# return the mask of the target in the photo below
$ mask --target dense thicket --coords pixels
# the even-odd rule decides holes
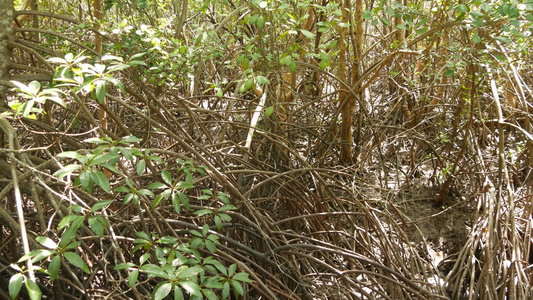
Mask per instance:
[[[533,138],[531,124],[533,2],[507,1],[326,1],[216,1],[172,0],[17,1],[1,0],[0,5],[0,200],[0,296],[29,298],[88,299],[200,298],[287,299],[480,299],[498,298],[523,299],[531,297],[531,242]]]

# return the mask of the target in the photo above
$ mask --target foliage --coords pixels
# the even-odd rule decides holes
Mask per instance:
[[[97,1],[73,7],[68,1],[39,1],[36,14],[15,14],[18,29],[8,38],[11,57],[1,85],[10,87],[0,114],[0,192],[4,205],[0,206],[2,268],[9,271],[10,281],[0,279],[0,286],[7,286],[11,297],[38,299],[58,292],[73,298],[126,298],[225,299],[242,297],[267,299],[358,298],[424,299],[473,297],[486,298],[530,298],[532,270],[530,261],[531,169],[533,162],[533,126],[530,118],[533,5],[531,1],[322,1],[233,1],[105,0],[100,8]],[[468,214],[464,232],[447,232],[448,225],[436,229],[440,236],[417,237],[419,220],[436,220],[452,211]],[[28,232],[31,250],[20,249],[19,233]],[[14,198],[22,201],[24,214],[14,221]],[[428,200],[443,211],[422,215]],[[30,1],[16,1],[16,9],[29,9]]]

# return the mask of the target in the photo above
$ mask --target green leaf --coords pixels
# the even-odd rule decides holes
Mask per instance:
[[[35,238],[36,241],[45,247],[49,249],[55,249],[57,248],[57,244],[51,239],[45,236],[39,236]]]
[[[267,108],[265,112],[265,116],[268,117],[273,113],[274,109],[274,108],[275,107],[271,106]]]
[[[495,57],[501,62],[505,62],[507,61],[506,57],[500,54],[494,54]]]
[[[147,189],[139,189],[137,192],[137,193],[146,197],[154,196],[154,193],[151,191]]]
[[[50,280],[53,281],[57,278],[60,270],[61,263],[61,259],[60,255],[56,255],[51,261],[48,266],[48,271],[50,276]]]
[[[450,77],[454,75],[455,71],[455,69],[448,69],[445,74],[446,77]]]
[[[303,30],[302,28],[301,32],[306,38],[310,39],[314,39],[315,37],[315,35],[311,32],[307,30]]]
[[[511,39],[506,37],[500,36],[496,37],[495,38],[495,39],[506,43],[511,43],[512,41]]]
[[[184,300],[184,296],[182,291],[179,287],[179,286],[176,285],[174,288],[174,300]]]
[[[95,218],[105,227],[109,227],[109,223],[103,216],[99,215],[95,215],[94,218]]]
[[[102,200],[93,205],[90,211],[93,212],[100,210],[104,208],[113,202],[113,200]]]
[[[132,271],[131,271],[128,277],[128,284],[130,287],[130,288],[134,286],[137,281],[139,274],[139,270],[137,269]]]
[[[217,216],[220,216],[220,218],[227,222],[231,221],[232,220],[231,216],[228,215],[223,213],[221,213]]]
[[[68,175],[72,174],[75,171],[81,169],[81,165],[75,164],[70,164],[57,171],[52,175],[55,176],[59,179],[61,179]]]
[[[178,195],[177,194],[173,194],[172,197],[172,202],[174,209],[178,215],[179,213],[180,215],[181,207],[181,202]]]
[[[222,222],[220,216],[216,215],[214,219],[215,223],[217,229],[220,230],[222,229]]]
[[[141,141],[142,140],[134,136],[130,135],[130,136],[125,137],[121,140],[128,143],[136,143]]]
[[[270,84],[270,81],[265,77],[261,75],[258,75],[256,78],[256,80],[257,84],[261,85]]]
[[[28,92],[35,95],[38,94],[39,90],[41,89],[41,85],[40,82],[36,81],[33,81],[28,84]]]
[[[167,279],[169,279],[169,277],[168,273],[167,273],[158,266],[153,264],[148,264],[143,266],[139,269],[145,272],[151,277],[159,277]]]
[[[144,264],[151,256],[151,254],[150,253],[147,253],[143,254],[139,260],[140,265]]]
[[[159,189],[168,188],[168,186],[160,182],[154,182],[150,184],[147,187],[147,189],[151,189],[151,190],[155,189]]]
[[[249,278],[249,274],[247,273],[242,272],[235,274],[232,278],[233,280],[237,280],[243,282],[251,283],[252,282]]]
[[[173,184],[172,183],[172,177],[170,172],[166,170],[164,170],[161,172],[161,176],[165,183],[167,183],[169,185]]]
[[[79,268],[85,272],[85,273],[89,274],[91,273],[88,267],[81,257],[77,254],[73,252],[65,252],[63,255],[71,264]]]
[[[63,108],[67,108],[67,107],[66,103],[60,98],[58,97],[54,97],[48,96],[50,97],[46,97],[46,100],[49,100],[54,102],[62,106]]]
[[[194,185],[192,183],[188,182],[184,182],[180,181],[177,185],[177,188],[184,189],[190,189],[194,188]]]
[[[293,61],[289,66],[289,70],[293,73],[297,72],[296,71],[296,67],[297,68],[296,62]]]
[[[196,276],[197,275],[203,271],[204,270],[200,267],[195,266],[191,267],[186,267],[185,265],[185,268],[181,271],[177,277],[177,278],[182,279],[184,279]]]
[[[212,253],[215,253],[217,249],[215,244],[211,241],[210,240],[206,240],[205,243],[206,248]]]
[[[472,38],[473,42],[476,43],[480,43],[481,41],[481,37],[480,39],[479,35],[475,34]]]
[[[178,192],[178,196],[182,205],[188,210],[190,210],[189,199],[186,193]]]
[[[146,161],[144,159],[140,160],[137,164],[136,169],[137,174],[140,175],[145,171],[146,167]]]
[[[22,286],[23,281],[24,277],[25,276],[20,273],[16,273],[18,274],[13,275],[10,279],[8,287],[9,291],[9,296],[10,294],[11,299],[15,299],[19,293]]]
[[[90,193],[92,190],[93,184],[93,180],[91,177],[91,176],[94,171],[93,170],[89,171],[81,172],[78,178],[82,186],[82,188]],[[94,176],[97,178],[98,178],[96,175]]]
[[[260,15],[256,14],[251,16],[250,16],[248,20],[248,24],[250,25],[254,25],[257,21],[258,20]]]
[[[236,294],[240,296],[244,294],[244,290],[242,285],[239,281],[233,280],[231,280],[231,284],[233,287]]]
[[[151,240],[150,236],[146,233],[142,231],[138,231],[134,234],[141,238],[149,241]]]
[[[195,211],[194,214],[198,216],[204,216],[202,215],[212,214],[213,212],[211,210],[207,209],[200,209],[202,210]]]
[[[249,90],[251,87],[254,81],[253,78],[249,78],[245,83],[244,86],[244,90],[245,92]]]
[[[114,267],[114,270],[122,270],[128,268],[137,266],[133,263],[129,262],[126,263],[123,263],[119,264]]]
[[[174,244],[179,240],[175,237],[171,236],[164,236],[158,240],[159,243],[168,244]]]
[[[215,87],[215,95],[220,98],[221,97],[223,96],[223,90],[221,88],[217,87],[216,89]]]
[[[210,300],[215,300],[219,299],[218,297],[213,290],[207,289],[203,289],[202,292],[207,299]]]
[[[226,299],[229,297],[230,290],[230,286],[229,282],[225,282],[224,285],[223,289],[222,290],[222,296],[225,300]]]
[[[104,228],[103,226],[96,218],[92,217],[88,219],[88,222],[90,227],[93,231],[96,234],[100,237],[102,238],[104,234]]]
[[[77,158],[79,154],[77,152],[73,151],[67,151],[57,154],[57,157],[60,158],[73,158],[73,159]]]
[[[124,60],[120,57],[114,56],[115,55],[106,54],[104,55],[100,58],[101,61],[112,60],[121,62]]]
[[[228,276],[231,276],[229,277],[233,276],[233,275],[235,272],[237,268],[237,265],[235,264],[233,264],[229,266],[228,271]]]
[[[208,224],[204,224],[204,226],[202,228],[202,235],[205,236],[208,234],[209,230],[209,226]]]
[[[424,25],[426,22],[427,24],[428,18],[423,18],[422,20],[416,23],[416,26],[417,28]]]
[[[109,153],[107,154],[100,154],[94,157],[90,162],[90,166],[101,165],[101,164],[112,160],[120,157],[121,156],[117,153]]]
[[[131,190],[129,188],[123,186],[115,188],[115,192],[130,192]]]
[[[262,16],[260,16],[257,21],[257,23],[256,23],[258,28],[260,29],[264,27],[265,21],[264,17]]]
[[[106,92],[106,82],[104,81],[98,81],[96,84],[96,93],[97,101],[101,104],[102,104],[105,98]]]
[[[59,223],[57,227],[57,230],[60,230],[68,225],[74,221],[75,219],[79,217],[79,216],[72,214],[68,214],[70,215],[65,216]]]
[[[478,17],[480,18],[475,19],[472,23],[473,26],[477,28],[480,28],[478,27],[482,26],[483,22],[483,18],[482,17]]]
[[[34,100],[30,100],[23,105],[24,107],[23,113],[23,117],[28,117],[28,116],[32,111],[33,105],[34,107],[35,102]]]
[[[80,246],[81,242],[75,241],[76,242],[72,242],[68,244],[65,248],[65,250],[70,250],[75,249]]]
[[[160,193],[159,195],[157,195],[154,199],[154,200],[151,205],[151,210],[154,210],[164,198]]]
[[[421,34],[425,33],[428,29],[428,27],[424,27],[416,31],[417,34]]]
[[[26,287],[31,300],[41,300],[41,292],[40,288],[34,280],[28,278],[25,283],[26,283]]]
[[[71,242],[75,237],[77,231],[82,224],[86,217],[82,216],[74,216],[74,220],[70,226],[65,230],[61,238],[59,246],[63,247],[64,246]]]
[[[83,140],[83,142],[97,144],[105,144],[109,142],[100,138],[94,137],[92,138],[90,138]]]
[[[406,25],[402,24],[400,24],[395,27],[402,30],[407,30],[408,29]]]
[[[155,300],[159,300],[163,299],[169,294],[172,289],[172,283],[170,282],[166,282],[154,289],[153,298]]]
[[[32,263],[36,263],[56,253],[55,251],[51,251],[46,249],[36,249],[38,250],[33,250],[27,255],[31,255],[32,259],[31,258]],[[25,257],[23,256],[24,257],[20,259],[22,259]]]
[[[202,297],[201,296],[200,286],[194,282],[190,281],[183,281],[185,282],[180,282],[180,285],[188,292],[193,295]]]
[[[122,172],[117,169],[113,166],[107,163],[103,163],[99,165],[105,168],[114,173],[118,174],[122,174]]]
[[[103,190],[108,193],[110,192],[110,186],[109,179],[101,172],[96,170],[92,173],[97,175],[98,181],[95,182],[103,189],[101,190]]]

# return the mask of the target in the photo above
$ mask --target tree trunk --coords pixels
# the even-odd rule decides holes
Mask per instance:
[[[7,78],[8,74],[8,62],[10,61],[11,53],[10,49],[8,47],[9,40],[13,38],[13,18],[14,16],[13,1],[9,0],[0,0],[0,106],[3,107],[6,105]]]
[[[355,104],[355,99],[352,94],[345,92],[345,88],[343,86],[339,95],[339,101],[343,106],[341,111],[342,115],[341,134],[341,158],[343,162],[347,164],[352,163],[352,152],[353,140],[352,127]],[[339,51],[339,77],[350,85],[350,81],[346,73],[346,66],[347,62],[346,58],[347,46],[348,43],[347,38],[347,30],[344,26],[340,28]],[[342,8],[342,23],[349,23],[348,8],[349,10],[349,0],[345,0],[340,3]]]

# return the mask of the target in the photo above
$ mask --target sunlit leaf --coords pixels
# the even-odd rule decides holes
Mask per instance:
[[[8,287],[9,291],[9,296],[10,294],[11,299],[15,299],[19,293],[22,286],[23,281],[24,277],[21,273],[17,273],[10,278]]]
[[[40,288],[37,283],[33,280],[28,278],[25,283],[26,283],[26,287],[28,291],[29,296],[31,300],[41,300],[41,292]]]
[[[143,160],[141,160],[137,163],[136,170],[137,174],[140,175],[145,171],[146,167],[146,162],[143,158]]]
[[[307,30],[302,29],[301,32],[303,35],[309,39],[314,39],[315,37],[315,35],[311,32]]]
[[[61,179],[66,176],[71,174],[75,171],[80,169],[81,167],[80,165],[76,164],[70,164],[57,171],[53,173],[53,176],[55,176],[59,179]]]
[[[113,202],[113,200],[102,200],[93,205],[90,211],[93,212],[100,210],[107,206]]]
[[[139,270],[136,269],[136,270],[131,271],[128,277],[128,285],[131,287],[133,287],[137,281],[139,274]]]
[[[49,237],[43,236],[39,236],[35,238],[36,241],[45,247],[49,249],[55,249],[57,248],[57,244],[51,239]]]
[[[165,282],[154,290],[153,297],[154,300],[159,300],[163,299],[169,294],[172,289],[172,283],[168,282]]]
[[[98,81],[96,84],[96,93],[97,101],[101,104],[102,104],[105,98],[106,92],[106,85],[105,81]]]
[[[180,282],[180,285],[188,292],[193,295],[197,296],[201,296],[200,286],[199,285],[192,281],[183,281],[185,282]]]

